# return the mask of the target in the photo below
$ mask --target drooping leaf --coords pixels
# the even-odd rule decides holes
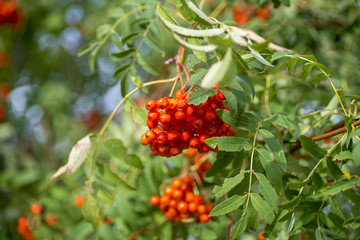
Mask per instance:
[[[328,157],[326,160],[327,166],[331,175],[336,179],[338,179],[345,174],[343,174],[343,173],[338,166],[333,160],[332,162],[332,159]]]
[[[88,135],[78,141],[73,147],[69,155],[67,163],[63,166],[58,169],[49,179],[52,180],[56,178],[62,174],[66,172],[70,174],[74,173],[84,162],[87,158],[91,149],[92,144],[90,138],[91,134],[88,134]]]
[[[298,132],[300,132],[300,129],[296,122],[288,116],[284,114],[280,113],[276,114],[275,114],[270,117],[266,119],[263,120],[266,122],[272,122],[280,126],[282,126],[288,129],[293,129]]]
[[[229,178],[225,178],[223,185],[220,187],[216,186],[213,190],[213,194],[214,193],[216,198],[220,198],[221,197],[232,189],[241,182],[241,181],[244,177],[244,173],[242,170],[240,173],[233,177]]]
[[[93,50],[99,43],[99,41],[95,41],[97,42],[90,43],[90,44],[83,47],[78,51],[77,56],[80,57]]]
[[[240,29],[238,28],[232,28],[231,32],[230,33],[230,37],[234,43],[239,45],[242,46],[248,46],[248,44],[244,37],[243,36],[243,35]]]
[[[301,145],[303,146],[307,153],[308,153],[317,159],[322,159],[327,153],[327,151],[319,146],[314,142],[312,140],[305,136],[301,135],[300,137]]]
[[[235,99],[234,103],[236,103],[236,113],[238,114],[242,114],[244,111],[246,107],[246,96],[244,90],[239,83],[235,82],[231,82],[229,85],[230,90],[231,90],[235,97]],[[227,98],[228,102],[230,101]]]
[[[214,148],[218,147],[218,149],[222,151],[233,152],[237,152],[241,151],[244,147],[250,147],[252,146],[250,141],[246,138],[238,137],[214,137],[205,140],[205,143],[209,146],[214,149]]]
[[[93,228],[97,228],[99,224],[99,210],[96,199],[88,192],[87,192],[84,203],[82,207],[82,213],[85,221],[89,222],[92,224]]]
[[[141,51],[139,51],[137,55],[137,62],[141,65],[144,70],[150,74],[157,76],[161,75],[160,71],[155,67],[153,65]]]
[[[140,37],[141,37],[141,35],[137,33],[132,33],[122,38],[122,43],[123,45],[128,44],[132,42],[136,39]]]
[[[217,46],[213,44],[207,45],[200,45],[200,43],[198,39],[192,38],[189,38],[189,42],[187,42],[184,40],[178,35],[174,33],[173,36],[177,42],[189,49],[194,50],[194,54],[199,57],[199,53],[197,52],[203,52],[203,56],[202,54],[199,59],[206,63],[207,62],[202,60],[204,60],[204,54],[206,60],[206,54],[205,56],[204,52],[211,52],[215,50],[216,50]],[[193,43],[190,43],[190,39],[191,39],[191,42]]]
[[[208,72],[205,76],[200,85],[204,88],[209,88],[216,83],[220,83],[228,79],[225,78],[229,77],[231,80],[231,76],[229,76],[232,63],[232,52],[231,48],[229,48],[226,53],[222,61],[216,63],[212,65]]]
[[[276,212],[277,210],[277,205],[278,197],[276,193],[276,192],[272,186],[269,181],[263,174],[254,172],[255,175],[259,181],[259,189],[261,193],[266,201],[272,209],[272,210]]]
[[[209,215],[210,216],[218,216],[223,215],[230,212],[235,210],[239,208],[245,201],[247,197],[247,195],[241,196],[235,195],[214,206]]]
[[[129,93],[130,81],[130,74],[127,74],[123,76],[120,81],[120,88],[121,96],[124,97]]]
[[[271,208],[258,194],[254,193],[252,193],[250,199],[253,206],[257,211],[259,213],[259,217],[262,218],[264,218],[267,223],[271,223],[274,220],[275,216]]]
[[[271,56],[271,60],[270,61],[272,62],[278,59],[282,58],[290,53],[286,52],[280,51],[281,52],[276,52]]]
[[[186,28],[176,25],[168,21],[161,16],[160,17],[160,18],[166,27],[171,30],[171,31],[183,36],[190,37],[197,37],[201,38],[206,37],[213,37],[218,36],[225,32],[226,31],[222,28],[215,28],[203,30],[199,30]]]
[[[253,48],[249,46],[248,47],[249,49],[255,58],[257,60],[261,63],[268,66],[273,67],[275,67],[270,63],[264,58],[263,58],[259,52]]]
[[[189,9],[194,13],[193,16],[194,20],[201,23],[207,23],[208,25],[212,25],[213,23],[213,21],[203,12],[192,2],[194,1],[188,0],[183,0],[186,4]]]
[[[267,145],[271,151],[273,155],[275,160],[283,170],[286,170],[286,160],[284,152],[281,145],[280,144],[272,133],[264,129],[260,129],[259,133],[264,139]]]
[[[233,55],[233,59],[235,60],[236,65],[238,69],[238,73],[247,75],[248,69],[249,71],[249,67],[248,65],[244,60],[236,51],[232,50]]]

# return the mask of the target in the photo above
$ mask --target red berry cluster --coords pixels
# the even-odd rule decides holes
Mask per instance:
[[[32,231],[29,228],[29,222],[27,218],[25,217],[21,217],[18,219],[17,226],[17,230],[20,235],[26,240],[30,240],[34,239],[34,235]]]
[[[165,217],[170,221],[174,222],[178,222],[184,219],[195,218],[195,222],[207,223],[212,219],[208,215],[211,210],[213,204],[211,203],[207,205],[204,202],[204,198],[200,195],[195,195],[193,191],[193,180],[190,176],[186,176],[182,179],[174,179],[171,186],[166,187],[164,191],[164,196],[159,196],[155,195],[150,198],[150,203],[154,206],[158,206],[165,213]]]
[[[146,109],[149,110],[147,122],[149,129],[146,133],[142,135],[141,140],[143,145],[150,145],[153,155],[157,155],[169,157],[174,156],[181,153],[183,149],[191,148],[196,149],[201,153],[212,151],[216,151],[207,146],[204,141],[210,137],[227,136],[234,136],[234,129],[219,118],[215,109],[229,109],[224,104],[225,96],[219,91],[213,96],[199,106],[187,103],[188,96],[184,90],[178,90],[175,94],[175,98],[170,98],[162,97],[157,100],[149,100],[146,104]]]
[[[22,14],[20,10],[18,8],[16,1],[12,0],[4,1],[5,0],[0,0],[0,25],[5,24],[10,24],[14,26],[12,27],[19,27],[21,24],[23,20]]]

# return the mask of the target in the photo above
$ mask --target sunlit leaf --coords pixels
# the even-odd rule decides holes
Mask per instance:
[[[209,215],[210,216],[218,216],[223,215],[239,208],[245,201],[247,197],[247,195],[241,196],[235,195],[225,200],[219,204],[215,205]]]

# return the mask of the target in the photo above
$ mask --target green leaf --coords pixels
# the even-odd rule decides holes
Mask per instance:
[[[333,157],[334,160],[338,160],[342,161],[343,160],[352,159],[353,155],[352,152],[348,151],[343,151],[337,154]]]
[[[207,69],[202,68],[200,69],[195,70],[197,71],[196,73],[191,75],[189,83],[190,86],[192,86],[197,82],[207,73]]]
[[[120,37],[116,31],[112,31],[111,36],[110,34],[110,39],[113,44],[120,50],[124,50],[122,42]]]
[[[244,173],[242,170],[240,173],[233,177],[229,178],[225,178],[223,185],[221,187],[215,186],[213,190],[213,194],[214,193],[216,198],[220,198],[221,197],[225,194],[227,193],[242,181],[244,177]]]
[[[110,204],[114,204],[115,202],[114,197],[110,195],[110,194],[106,192],[101,189],[98,189],[97,193],[97,197],[101,199]]]
[[[246,107],[246,96],[244,90],[240,84],[236,82],[232,82],[229,86],[231,90],[234,94],[236,99],[237,107],[237,112],[238,114],[242,114],[244,111]]]
[[[298,132],[300,132],[300,129],[296,122],[288,116],[280,113],[276,114],[275,114],[270,117],[266,119],[263,121],[270,122],[274,123],[280,126],[282,126],[288,129],[293,129]]]
[[[144,70],[150,74],[157,76],[161,75],[160,71],[153,66],[144,54],[140,51],[139,50],[137,57],[137,62],[141,65]]]
[[[299,58],[292,58],[288,60],[286,64],[290,73],[293,74],[294,74],[295,68]]]
[[[259,213],[259,217],[264,218],[267,223],[271,223],[274,220],[275,216],[271,208],[258,194],[254,193],[252,193],[251,196],[251,202],[253,206],[257,211]]]
[[[316,215],[315,216],[314,212],[307,212],[309,213],[304,213],[303,215],[296,219],[293,227],[292,231],[295,231],[303,226],[307,224],[314,219]]]
[[[220,83],[228,79],[225,78],[228,76],[232,63],[232,52],[231,48],[229,48],[226,53],[222,61],[216,63],[212,65],[208,72],[205,76],[200,85],[204,88],[209,88],[216,83]]]
[[[212,176],[216,174],[217,172],[221,171],[226,168],[226,166],[230,164],[234,159],[237,154],[238,153],[219,151],[216,156],[216,160],[213,164],[211,168],[206,172],[206,176]]]
[[[298,189],[304,186],[309,182],[307,181],[302,181],[300,182],[288,182],[287,185],[289,189],[294,190]]]
[[[142,36],[141,35],[137,33],[132,33],[128,35],[124,37],[123,36],[122,43],[123,45],[128,44],[138,38]]]
[[[271,151],[273,155],[275,160],[283,170],[286,170],[286,160],[284,152],[281,145],[280,144],[272,133],[264,129],[260,129],[259,133],[264,139],[267,145]]]
[[[303,146],[307,153],[308,153],[317,159],[321,159],[324,158],[327,153],[328,152],[324,149],[318,146],[317,144],[307,137],[303,135],[300,136],[301,145]]]
[[[199,30],[186,28],[176,25],[168,21],[161,16],[160,17],[160,18],[166,27],[173,32],[174,32],[180,35],[188,37],[197,37],[201,38],[206,37],[215,37],[220,35],[224,33],[226,31],[222,28],[215,28],[203,30]]]
[[[218,109],[216,111],[218,115],[223,121],[231,126],[239,128],[248,131],[256,131],[257,125],[260,120],[257,116],[250,112],[246,112],[240,115],[235,114],[237,115],[232,116],[228,110]]]
[[[273,67],[274,67],[273,65],[269,63],[266,59],[262,57],[260,53],[254,49],[252,47],[248,46],[249,49],[255,58],[257,60],[261,63],[268,66]]]
[[[304,67],[303,65],[303,70],[301,76],[301,78],[303,81],[306,80],[307,77],[314,66],[314,63],[305,63]]]
[[[247,225],[248,219],[248,213],[246,210],[242,216],[240,220],[236,222],[235,226],[231,229],[231,239],[233,240],[238,238],[245,230]]]
[[[218,147],[218,150],[230,152],[237,152],[241,151],[244,147],[252,147],[251,143],[248,138],[236,137],[215,137],[207,139],[206,138],[205,142],[208,146],[214,149],[214,148]]]
[[[272,209],[272,210],[276,212],[277,210],[277,205],[278,197],[276,193],[276,192],[272,186],[269,181],[263,174],[254,172],[255,175],[259,181],[259,189],[263,196],[266,201]]]
[[[138,18],[134,21],[132,22],[130,26],[131,28],[135,28],[136,26],[150,23],[151,20],[149,18],[143,17],[142,18]]]
[[[210,216],[218,216],[223,215],[230,212],[235,210],[239,208],[245,201],[247,197],[247,195],[241,196],[235,195],[231,197],[216,205],[211,211],[209,215]]]
[[[74,173],[84,162],[87,158],[91,149],[92,145],[90,138],[91,134],[88,134],[88,135],[78,141],[72,148],[69,155],[67,163],[63,166],[58,169],[49,179],[52,180],[58,177],[62,174],[66,172],[70,174]]]
[[[327,201],[330,206],[330,209],[333,214],[335,214],[335,215],[343,220],[345,220],[345,217],[337,201],[333,198],[328,198]]]
[[[165,54],[165,50],[164,48],[160,46],[159,42],[155,40],[149,36],[148,35],[144,38],[144,42],[152,49],[156,51],[162,55],[164,58]]]
[[[171,23],[175,25],[178,25],[176,21],[167,13],[167,9],[166,11],[160,4],[157,4],[156,9],[157,14],[162,18]]]
[[[350,189],[349,190],[343,191],[342,190],[342,194],[346,196],[355,206],[360,207],[360,198],[355,192]]]
[[[254,85],[252,81],[248,76],[240,75],[239,74],[237,75],[238,77],[241,81],[242,82],[247,84],[247,86],[249,86],[253,97],[255,97],[255,90]]]
[[[119,187],[124,187],[130,190],[136,190],[117,175],[110,170],[108,166],[102,163],[96,163],[97,169],[99,172],[101,176],[113,183]]]
[[[315,172],[312,177],[313,182],[314,184],[315,190],[319,190],[322,187],[324,183],[321,177],[318,173]]]
[[[88,192],[87,192],[84,203],[82,207],[82,213],[85,221],[89,222],[92,224],[93,228],[97,228],[99,224],[99,210],[96,199]]]
[[[327,158],[326,161],[330,174],[336,179],[338,179],[342,176],[344,175],[342,171],[341,171],[336,163],[329,158]]]
[[[129,49],[124,51],[122,51],[118,53],[112,53],[112,59],[116,61],[121,61],[129,58],[133,56],[134,54],[135,56],[136,51],[132,48]]]
[[[247,75],[247,71],[249,70],[249,66],[248,65],[244,60],[236,51],[232,50],[233,55],[233,59],[235,60],[236,65],[238,69],[238,73],[244,74]]]
[[[198,89],[197,90],[191,93],[189,98],[187,102],[190,104],[199,105],[205,101],[210,97],[214,95],[215,95],[215,91],[210,90],[206,90]]]
[[[208,45],[201,45],[199,40],[194,38],[190,38],[189,38],[188,42],[187,42],[180,37],[180,36],[175,33],[173,33],[173,36],[177,42],[189,49],[193,50],[195,55],[201,60],[204,62],[206,63],[206,61],[207,60],[203,61],[205,56],[205,60],[206,59],[206,55],[203,53],[206,52],[211,52],[216,50],[217,46],[212,44]],[[199,58],[199,52],[202,52],[202,54]],[[191,42],[193,43],[190,43],[190,39],[191,39]]]
[[[99,39],[103,37],[111,28],[111,25],[109,24],[103,24],[96,28],[96,37]]]
[[[90,44],[83,47],[78,51],[77,56],[80,57],[91,51],[96,47],[98,46],[99,42],[100,41],[95,41],[97,42],[90,43]]]
[[[238,28],[232,28],[232,30],[231,30],[229,35],[230,35],[231,40],[236,44],[240,45],[241,46],[248,46],[248,44],[244,37],[243,36],[242,30],[241,30]]]
[[[129,81],[130,75],[131,74],[127,74],[125,75],[121,78],[120,83],[121,96],[124,97],[126,96],[129,91],[130,79]]]
[[[201,46],[201,44],[199,40],[200,39],[194,38],[188,38],[188,42],[191,44],[193,45],[191,46],[195,46],[197,47],[192,49],[197,58],[206,64],[207,62],[207,58],[205,52],[206,51],[198,51],[198,46]],[[209,50],[208,47],[208,46],[212,46],[211,44],[206,46],[208,48],[205,50]],[[215,47],[216,49],[216,44]]]
[[[270,153],[267,150],[263,149],[259,149],[258,152],[260,161],[265,170],[268,177],[273,186],[278,190],[282,189],[281,188],[282,182],[281,171],[277,165],[272,161],[272,157]]]
[[[127,148],[123,145],[123,143],[121,139],[107,139],[103,141],[104,146],[108,152],[112,154],[114,156],[118,158],[122,158],[126,153],[127,152]]]
[[[281,52],[276,52],[271,56],[271,60],[270,61],[272,62],[278,59],[282,58],[290,53],[286,52],[280,51]]]
[[[297,196],[289,201],[279,205],[277,206],[281,209],[291,209],[298,205],[298,203],[299,203],[301,199],[301,195],[297,195]]]
[[[114,71],[113,76],[115,78],[117,78],[123,73],[130,67],[130,64],[127,64],[123,65],[119,67]]]
[[[350,178],[352,179],[344,179],[336,182],[331,186],[329,186],[321,190],[321,193],[324,195],[333,195],[347,190],[351,188],[356,184],[359,184],[360,186],[360,182],[359,180],[355,178]]]
[[[121,157],[124,158],[126,163],[129,165],[142,170],[144,167],[141,160],[137,155],[133,154],[130,154],[126,156]]]
[[[230,113],[232,116],[237,113],[237,101],[235,96],[231,91],[225,90],[220,90],[224,95],[227,101],[229,108]]]
[[[147,115],[145,111],[141,108],[137,106],[133,100],[129,99],[128,99],[125,104],[124,108],[127,112],[131,113],[132,117],[136,123],[146,126]]]
[[[191,12],[192,11],[194,13],[193,16],[194,20],[201,23],[206,23],[210,25],[214,24],[213,23],[213,21],[203,12],[190,0],[184,0],[184,1]]]
[[[322,234],[320,229],[318,227],[315,231],[315,239],[318,240],[325,240],[325,239]]]

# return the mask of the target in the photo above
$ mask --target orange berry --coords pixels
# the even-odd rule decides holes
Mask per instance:
[[[144,133],[141,137],[141,141],[142,145],[146,146],[147,144],[148,146],[149,142],[147,139],[145,134]]]
[[[25,217],[20,217],[18,220],[18,226],[19,226],[27,228],[28,226],[28,219]]]
[[[156,195],[153,195],[150,199],[150,203],[154,206],[158,206],[160,203],[160,197]]]
[[[199,205],[197,211],[199,214],[203,214],[207,212],[207,209],[205,205],[204,204],[200,204],[202,205]]]
[[[197,149],[195,149],[191,148],[186,151],[186,156],[190,158],[194,157],[198,152]],[[181,137],[180,139],[182,140]],[[180,134],[181,136],[181,133]]]
[[[183,191],[179,189],[175,189],[172,196],[174,199],[182,199],[183,195]]]
[[[172,181],[172,185],[174,189],[179,189],[180,188],[182,184],[182,180],[177,178]]]
[[[167,99],[165,98],[161,98],[157,100],[157,105],[160,109],[164,109],[168,107],[169,104]]]
[[[264,231],[260,232],[259,233],[257,236],[258,240],[265,240],[265,239],[264,235],[263,237]]]
[[[114,222],[114,221],[111,217],[106,217],[105,219],[105,223],[110,224],[108,225],[112,225]]]
[[[177,206],[177,210],[181,213],[186,213],[188,209],[188,204],[184,201],[182,201],[178,203]]]
[[[186,97],[186,91],[184,90],[177,90],[175,93],[175,98],[178,99],[185,99]]]
[[[42,211],[43,210],[41,205],[38,203],[35,203],[31,204],[30,208],[30,212],[35,215],[39,215]]]
[[[170,110],[171,109],[176,109],[177,107],[177,100],[174,98],[172,98],[168,100]]]
[[[83,196],[77,196],[74,201],[76,206],[78,207],[82,207],[83,204],[85,200],[85,197]]]
[[[151,111],[155,111],[157,107],[157,103],[156,101],[151,99],[152,100],[148,100],[145,106],[147,110]]]
[[[211,219],[212,218],[207,215],[209,214],[201,214],[199,220],[201,221],[199,222],[205,223],[209,222]]]
[[[148,130],[145,134],[146,139],[149,143],[153,143],[151,142],[155,141],[156,137],[156,135],[155,131],[151,130]]]
[[[57,217],[50,215],[49,215],[45,217],[45,221],[47,225],[53,226],[57,224],[58,222],[58,221]]]
[[[173,191],[174,192],[172,187],[170,186],[169,186],[165,188],[164,193],[166,195],[170,197],[173,195]]]

